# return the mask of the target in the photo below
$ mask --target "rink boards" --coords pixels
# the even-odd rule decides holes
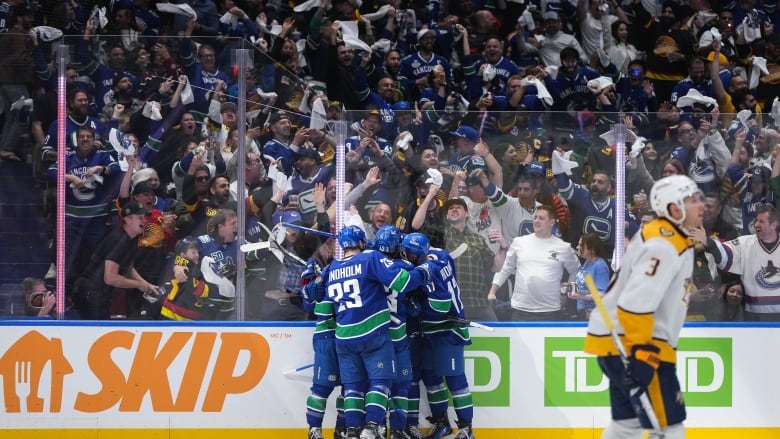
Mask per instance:
[[[270,326],[255,322],[207,324],[132,324],[110,322],[99,325],[72,322],[2,321],[0,344],[0,378],[3,387],[0,420],[3,438],[204,438],[227,433],[231,439],[251,438],[302,437],[305,433],[305,403],[311,379],[311,325],[302,323]],[[593,438],[609,423],[608,382],[604,380],[593,357],[581,353],[585,330],[583,324],[501,324],[492,333],[475,329],[471,331],[474,343],[466,349],[466,366],[475,406],[475,431],[480,438]],[[688,410],[688,438],[716,437],[780,438],[780,403],[776,393],[780,390],[780,327],[753,325],[725,326],[698,324],[685,327],[678,352],[678,371]],[[324,425],[332,427],[334,420],[332,397]]]

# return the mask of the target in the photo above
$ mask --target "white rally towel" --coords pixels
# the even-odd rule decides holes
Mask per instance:
[[[197,14],[192,7],[186,4],[159,3],[158,2],[157,7],[158,11],[163,12],[171,13],[177,15],[181,15],[193,18],[197,21]]]
[[[160,103],[155,101],[147,101],[144,106],[142,110],[142,115],[152,120],[156,121],[163,120],[160,112]]]
[[[749,89],[753,89],[758,86],[759,80],[761,75],[769,75],[767,67],[767,62],[766,58],[762,57],[754,56],[752,62],[754,67],[751,71],[749,79]]]
[[[703,96],[698,90],[694,89],[690,89],[686,95],[679,98],[676,105],[679,108],[689,107],[695,104],[703,104],[709,106],[714,106],[718,104],[715,99],[708,96]]]

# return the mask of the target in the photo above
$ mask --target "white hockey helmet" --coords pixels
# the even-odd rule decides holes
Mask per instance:
[[[684,175],[672,175],[657,180],[651,189],[650,196],[650,205],[657,215],[665,218],[679,226],[686,220],[686,214],[684,202],[685,198],[700,192],[700,190],[696,183],[690,178]],[[672,218],[668,208],[669,204],[674,204],[679,207],[683,216],[679,219]]]

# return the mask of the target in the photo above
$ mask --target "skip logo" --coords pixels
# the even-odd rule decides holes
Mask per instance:
[[[510,349],[510,337],[472,337],[472,345],[466,346],[465,355],[465,363],[466,375],[469,381],[474,406],[485,407],[510,407],[510,371],[509,367]]]
[[[545,407],[601,407],[609,406],[609,382],[600,370],[595,357],[581,351],[585,340],[580,337],[551,337],[545,339],[544,398]],[[685,338],[680,340],[677,355],[677,373],[684,396],[686,407],[732,407],[732,338]]]
[[[0,356],[0,372],[2,376],[4,413],[60,413],[64,408],[86,413],[96,413],[114,409],[120,412],[138,412],[149,403],[154,412],[220,412],[229,395],[245,393],[256,387],[265,374],[270,356],[270,345],[262,335],[253,333],[175,332],[164,338],[163,332],[110,331],[87,343],[86,358],[67,358],[61,338],[49,338],[32,329],[11,344]],[[183,374],[175,374],[168,370],[173,363],[186,364]],[[99,385],[81,389],[77,387],[95,380]],[[131,360],[126,363],[113,360],[130,356]],[[78,365],[79,371],[74,373],[74,365]]]

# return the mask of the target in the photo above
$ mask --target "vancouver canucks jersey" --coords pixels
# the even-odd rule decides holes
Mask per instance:
[[[421,314],[423,330],[425,337],[435,336],[448,337],[454,342],[464,345],[471,344],[468,328],[448,319],[452,317],[463,319],[465,315],[456,278],[455,262],[444,249],[432,248],[429,251],[429,260],[423,263],[428,265],[431,273],[431,281],[425,288],[428,298],[421,303]]]
[[[323,270],[322,277],[326,284],[326,301],[333,303],[337,323],[336,332],[337,341],[344,343],[364,342],[369,338],[389,332],[391,316],[388,304],[386,288],[394,291],[405,292],[422,284],[422,277],[419,272],[406,270],[378,252],[367,250],[340,260],[335,260]]]

